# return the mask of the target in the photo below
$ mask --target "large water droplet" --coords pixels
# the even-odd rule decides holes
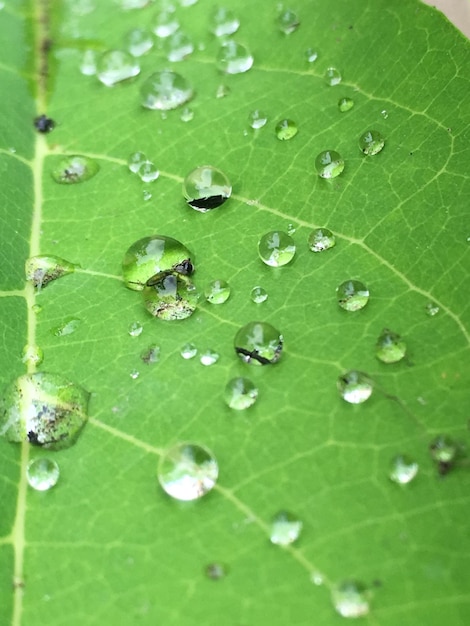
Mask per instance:
[[[39,365],[43,362],[44,356],[43,350],[39,346],[35,345],[26,345],[23,350],[22,362],[29,366],[34,367]]]
[[[19,377],[9,385],[0,403],[0,434],[12,442],[28,442],[47,448],[56,450],[69,447],[75,442],[87,420],[87,410],[89,395],[83,388],[59,375],[40,372]]]
[[[130,290],[141,291],[148,283],[153,284],[153,279],[159,281],[159,275],[168,272],[175,272],[185,275],[190,275],[194,269],[190,259],[191,253],[183,244],[173,238],[161,235],[154,235],[140,239],[130,246],[125,255],[122,263],[123,277],[126,285]]]
[[[241,328],[237,333],[235,337],[235,350],[239,357],[246,363],[251,363],[257,365],[264,365],[276,363],[280,359],[283,347],[283,336],[271,325],[265,322],[250,322]]]
[[[344,97],[339,100],[338,104],[338,108],[340,112],[346,112],[352,109],[354,105],[354,101],[350,98],[348,97]]]
[[[265,126],[268,120],[267,115],[260,110],[256,109],[251,112],[248,117],[249,123],[251,127],[256,130]]]
[[[198,294],[194,286],[189,279],[181,274],[172,272],[157,275],[151,286],[145,286],[142,293],[146,309],[154,316],[166,321],[180,320],[185,319],[193,314],[196,308],[198,300]]]
[[[364,132],[359,139],[359,145],[362,152],[367,155],[371,156],[376,154],[380,152],[383,148],[385,144],[385,140],[381,133],[374,130]]]
[[[238,29],[240,25],[240,22],[234,13],[229,9],[222,7],[218,7],[213,10],[210,22],[210,31],[219,37],[222,37],[234,34]]]
[[[405,357],[406,351],[406,344],[398,334],[388,329],[384,329],[378,339],[376,346],[376,355],[379,360],[385,363],[394,363],[399,361]]]
[[[90,179],[96,175],[100,168],[99,164],[94,160],[88,157],[77,155],[72,155],[60,159],[51,171],[52,178],[58,183],[63,184],[74,184],[84,182]]]
[[[163,70],[152,74],[141,86],[141,104],[146,108],[156,110],[170,110],[182,105],[189,101],[194,95],[193,89],[189,82],[181,75],[168,70]]]
[[[212,452],[205,447],[192,443],[181,443],[166,451],[161,458],[158,467],[158,480],[166,493],[177,500],[188,501],[200,498],[206,494],[215,486],[218,475],[218,464]]]
[[[371,396],[373,389],[373,385],[371,379],[365,374],[356,370],[352,370],[345,373],[338,378],[337,384],[338,390],[342,398],[347,402],[353,404],[359,404],[364,402]]]
[[[271,522],[270,537],[271,542],[278,545],[286,546],[294,542],[299,538],[303,524],[296,516],[286,511],[279,511],[273,518]]]
[[[283,231],[271,231],[262,236],[258,244],[258,250],[261,260],[267,265],[274,267],[280,267],[285,265],[294,259],[296,248],[293,238]]]
[[[153,162],[147,160],[143,163],[142,163],[137,172],[137,173],[141,180],[145,183],[149,183],[154,181],[158,178],[160,173],[158,169]]]
[[[180,353],[183,358],[183,359],[188,360],[193,358],[197,355],[198,351],[198,350],[195,344],[191,343],[187,343],[181,348],[181,352]]]
[[[140,151],[138,151],[131,154],[128,159],[128,165],[130,172],[137,173],[141,166],[148,160],[145,154]]]
[[[132,55],[127,52],[119,50],[111,50],[102,54],[97,61],[96,76],[105,86],[112,87],[118,83],[136,76],[140,73],[140,66]]]
[[[221,304],[227,301],[230,295],[230,286],[226,281],[222,280],[214,280],[206,287],[205,292],[205,296],[207,301],[213,304]]]
[[[300,21],[298,15],[293,11],[288,9],[282,11],[279,15],[277,19],[277,23],[280,30],[287,35],[292,33],[297,30],[300,25]]]
[[[348,618],[357,618],[369,614],[369,604],[367,596],[367,589],[361,582],[347,580],[340,583],[332,592],[332,599],[335,610],[343,617]]]
[[[147,365],[155,364],[159,361],[160,357],[161,348],[156,344],[151,344],[148,348],[141,353],[140,357],[143,362]]]
[[[177,31],[167,39],[167,59],[171,62],[180,62],[190,55],[194,50],[194,45],[189,36],[181,31]]]
[[[224,203],[230,196],[232,191],[232,187],[227,177],[221,170],[209,165],[205,165],[196,168],[189,173],[185,178],[183,185],[183,194],[187,202],[191,207],[200,212],[205,212],[218,207]]]
[[[252,406],[255,402],[258,395],[258,389],[252,381],[246,378],[241,377],[237,377],[228,382],[225,388],[224,395],[224,399],[226,403],[230,408],[238,410],[243,410]]]
[[[97,66],[96,68],[97,60],[97,56],[95,50],[86,50],[83,54],[82,59],[80,65],[80,71],[83,75],[87,75],[87,76],[96,74]]]
[[[157,13],[154,19],[152,28],[156,36],[160,38],[167,38],[176,32],[180,26],[175,14],[175,8],[169,5]]]
[[[311,251],[316,252],[321,252],[330,249],[335,246],[336,242],[335,235],[328,229],[324,228],[318,228],[311,232],[308,238],[308,245]]]
[[[211,349],[206,349],[200,356],[200,363],[205,366],[211,366],[218,362],[218,361],[220,357],[219,353]]]
[[[227,40],[221,47],[217,56],[217,66],[219,70],[227,74],[237,74],[246,72],[252,67],[254,59],[249,50],[243,45],[231,40]]]
[[[318,154],[315,160],[315,167],[319,176],[322,178],[327,179],[335,178],[343,172],[345,165],[344,160],[338,152],[333,150],[326,150]]]
[[[254,303],[258,304],[262,303],[266,301],[268,297],[268,295],[267,291],[263,288],[259,286],[255,286],[251,291],[250,295],[251,299]]]
[[[26,260],[25,265],[25,278],[29,281],[39,290],[51,282],[75,271],[76,265],[56,256],[35,256]]]
[[[28,484],[34,489],[38,491],[46,491],[55,486],[58,481],[60,472],[58,464],[54,461],[47,458],[38,458],[30,461],[27,466],[26,471]]]
[[[392,481],[399,484],[406,484],[412,481],[417,474],[419,468],[417,463],[406,456],[400,455],[392,459],[389,476]]]
[[[369,300],[369,290],[362,282],[355,280],[348,280],[338,286],[336,290],[337,299],[339,306],[347,311],[356,311],[365,307]]]
[[[125,46],[132,56],[139,57],[145,54],[151,50],[154,44],[154,40],[150,31],[144,28],[135,28],[130,30],[125,37]]]
[[[334,86],[339,84],[342,80],[342,76],[340,72],[337,68],[333,67],[329,67],[325,72],[324,77],[325,81],[328,86]]]
[[[298,132],[298,128],[296,123],[289,119],[283,119],[278,122],[275,128],[275,132],[278,139],[283,140],[289,140],[296,136]]]
[[[51,329],[51,333],[55,336],[60,337],[66,336],[74,333],[82,323],[81,319],[74,317],[67,317],[61,324],[56,327]]]

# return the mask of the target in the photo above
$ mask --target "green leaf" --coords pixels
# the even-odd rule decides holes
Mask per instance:
[[[27,487],[25,468],[28,460],[46,455],[37,447],[0,441],[0,623],[15,626],[170,624],[332,625],[341,622],[330,598],[334,585],[352,579],[365,584],[370,602],[370,625],[463,624],[469,623],[468,457],[469,347],[469,44],[438,12],[415,1],[295,2],[301,26],[288,36],[278,31],[276,2],[230,1],[242,24],[233,39],[251,48],[254,67],[241,75],[220,75],[215,60],[220,42],[207,32],[211,7],[202,1],[175,12],[197,49],[185,62],[169,64],[162,44],[140,59],[141,75],[110,88],[79,71],[84,51],[121,48],[127,30],[151,25],[157,5],[123,11],[120,2],[51,2],[11,0],[0,11],[3,48],[0,146],[2,273],[0,305],[3,323],[1,380],[4,385],[37,367],[21,360],[24,345],[39,345],[45,354],[39,370],[63,376],[91,393],[89,422],[74,447],[47,454],[60,464],[58,485],[44,494]],[[154,233],[174,237],[190,248],[196,268],[194,282],[201,293],[211,280],[228,280],[233,293],[223,306],[201,301],[194,316],[176,323],[153,319],[143,307],[141,294],[123,287],[120,261],[133,241]],[[221,468],[217,487],[200,501],[183,504],[169,498],[157,484],[156,468],[163,449],[188,440],[212,449]],[[172,66],[193,84],[196,94],[190,105],[195,119],[183,123],[180,108],[163,115],[140,107],[139,85],[153,72]],[[233,195],[222,207],[201,215],[185,204],[180,186],[187,172],[206,163],[221,169],[233,183]],[[281,330],[286,345],[279,363],[263,367],[243,364],[234,352],[233,338],[240,327],[258,319]],[[269,268],[258,258],[257,241],[267,231],[288,229],[292,223],[297,250],[294,261],[282,268]],[[80,267],[37,291],[23,278],[26,258],[40,255],[58,257]],[[50,174],[67,155],[91,157],[100,167],[85,183],[59,185]],[[351,369],[365,372],[375,383],[369,401],[352,406],[338,396],[337,378]],[[234,376],[250,377],[260,390],[257,402],[245,411],[230,410],[223,401],[224,386]],[[285,548],[269,543],[269,522],[281,510],[304,522],[300,540]],[[337,306],[335,288],[348,279],[360,280],[371,290],[365,309],[350,313]],[[407,343],[406,359],[386,365],[375,358],[375,343],[386,327]],[[430,456],[429,445],[440,434],[453,438],[459,449],[458,459],[444,476]],[[339,178],[324,180],[315,175],[315,157],[323,150],[338,150],[347,164]],[[142,149],[161,171],[157,181],[144,184],[126,168],[129,154]],[[420,464],[417,478],[406,486],[388,480],[390,459],[404,453]],[[307,247],[308,236],[314,227],[328,227],[338,238],[334,249],[314,254]],[[180,357],[180,350],[187,341],[221,355],[211,368]],[[385,148],[374,157],[361,154],[357,140],[368,129],[385,136]],[[298,134],[288,141],[277,140],[274,126],[285,117],[297,122]],[[48,114],[57,124],[47,137],[34,131],[33,117]],[[257,108],[267,113],[268,124],[255,132],[249,127],[248,114]],[[158,363],[144,364],[139,355],[155,343],[161,350]],[[324,72],[333,65],[344,77],[334,88],[325,85]],[[268,290],[268,301],[255,305],[248,294],[256,284]],[[204,572],[211,563],[227,567],[226,577],[215,581]],[[143,334],[133,338],[127,331],[134,321],[143,324]],[[355,107],[340,113],[338,100],[352,97]],[[55,333],[71,320],[80,320],[69,333]],[[304,52],[313,46],[319,59],[308,63]],[[231,89],[225,98],[215,98],[220,84]],[[429,303],[439,310],[436,316],[425,313]]]

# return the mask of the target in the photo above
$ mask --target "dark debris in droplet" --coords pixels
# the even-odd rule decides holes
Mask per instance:
[[[271,364],[274,362],[266,358],[259,354],[257,350],[250,351],[240,347],[236,347],[235,350],[237,354],[241,356],[244,361],[248,363],[252,360],[256,361],[263,365]]]
[[[187,200],[189,205],[195,208],[204,209],[208,210],[216,208],[222,205],[227,199],[227,197],[223,195],[213,195],[215,196],[210,196],[191,200]]]

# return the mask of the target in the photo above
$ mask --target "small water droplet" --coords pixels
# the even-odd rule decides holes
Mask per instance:
[[[180,115],[180,117],[181,121],[186,122],[192,121],[194,117],[194,113],[193,110],[188,107],[184,107]]]
[[[258,396],[258,389],[252,381],[246,378],[238,377],[229,381],[225,387],[224,400],[229,407],[236,410],[243,410],[249,408],[255,403]]]
[[[145,307],[152,315],[162,320],[169,321],[180,320],[185,319],[193,314],[196,308],[199,296],[194,286],[186,276],[173,272],[168,272],[156,276],[151,285],[147,283],[142,292]]]
[[[97,66],[97,56],[95,50],[86,50],[83,54],[82,59],[80,65],[80,72],[84,75],[90,76],[96,74]]]
[[[219,580],[224,579],[228,572],[228,568],[224,565],[220,563],[212,563],[207,565],[205,569],[205,573],[207,577],[213,580]]]
[[[230,295],[230,286],[226,281],[222,280],[214,280],[206,287],[205,292],[205,296],[207,301],[213,304],[220,304],[225,303],[228,299]]]
[[[357,618],[369,614],[369,604],[367,596],[367,589],[361,582],[347,580],[340,583],[332,592],[332,599],[335,610],[343,617],[348,618]]]
[[[220,356],[217,352],[210,349],[209,349],[200,354],[200,363],[205,366],[209,366],[213,365],[218,362]]]
[[[190,275],[194,269],[190,259],[191,253],[182,243],[170,237],[159,235],[154,235],[140,239],[131,245],[125,254],[122,264],[123,277],[127,288],[140,292],[149,281],[152,286],[153,280],[159,281],[159,275],[168,272],[176,272],[186,275]]]
[[[232,189],[230,182],[224,173],[211,165],[205,165],[196,168],[189,173],[185,178],[183,185],[183,194],[187,202],[191,207],[200,212],[205,212],[218,207],[224,203],[231,195]]]
[[[155,35],[159,38],[167,38],[176,32],[180,26],[175,14],[175,9],[172,5],[167,5],[155,15],[152,28]]]
[[[436,316],[439,312],[441,308],[436,304],[431,302],[426,305],[425,309],[428,316],[432,317]]]
[[[334,86],[340,84],[342,80],[342,76],[340,72],[337,68],[333,67],[329,67],[325,72],[324,77],[325,81],[328,86]]]
[[[134,173],[137,173],[140,168],[147,160],[146,156],[142,151],[138,151],[133,153],[129,156],[127,161],[129,170]]]
[[[303,524],[296,516],[286,511],[279,511],[272,519],[271,523],[270,538],[271,542],[277,545],[286,546],[292,543],[298,539],[302,530]]]
[[[384,109],[384,110],[381,111],[381,114],[384,119],[387,119],[389,116],[388,111]]]
[[[410,482],[414,479],[418,472],[419,467],[417,463],[408,457],[400,454],[392,459],[389,476],[392,481],[399,484],[406,484]]]
[[[351,404],[359,404],[364,402],[371,396],[373,389],[373,385],[371,379],[364,373],[354,370],[350,370],[339,377],[337,383],[338,390],[342,398],[347,402]]]
[[[305,55],[306,59],[309,63],[312,63],[316,61],[318,57],[318,53],[315,49],[311,48],[309,48],[305,51]]]
[[[252,67],[254,59],[247,47],[232,40],[227,40],[222,45],[217,56],[217,66],[219,70],[227,74],[237,74],[247,72]]]
[[[54,167],[51,171],[52,178],[58,183],[63,184],[74,184],[84,182],[90,179],[96,175],[100,168],[99,164],[91,158],[78,155],[72,155],[60,159],[56,163]]]
[[[155,166],[153,162],[149,161],[145,161],[139,168],[137,173],[140,178],[142,182],[149,183],[154,181],[158,178],[160,173],[156,166]]]
[[[327,179],[335,178],[343,172],[345,166],[345,162],[339,153],[333,150],[327,150],[319,153],[315,160],[315,167],[319,176],[322,178]]]
[[[255,286],[251,291],[250,295],[251,299],[254,303],[258,304],[262,303],[266,301],[268,297],[268,295],[267,291],[260,286]]]
[[[154,41],[151,32],[145,28],[134,28],[127,33],[125,37],[125,47],[133,57],[139,57],[145,54],[151,50],[154,44]]]
[[[340,307],[347,311],[356,311],[365,307],[369,300],[369,290],[362,282],[355,280],[348,280],[339,285],[336,290],[337,300]]]
[[[279,15],[277,19],[277,23],[280,31],[288,35],[292,33],[297,30],[300,25],[300,21],[298,15],[293,11],[289,9],[282,11]]]
[[[338,108],[340,112],[346,112],[352,109],[354,105],[354,101],[351,98],[347,97],[342,97],[338,102]]]
[[[148,348],[141,353],[140,357],[143,362],[147,365],[155,364],[159,361],[160,357],[161,348],[156,344],[151,344]]]
[[[152,193],[149,191],[144,189],[142,192],[144,201],[149,201],[152,197]]]
[[[215,486],[218,475],[218,464],[212,452],[205,447],[192,443],[181,443],[166,451],[160,459],[158,467],[158,480],[166,493],[177,500],[188,501],[200,498],[206,494]]]
[[[89,395],[83,388],[59,375],[41,372],[21,376],[13,381],[7,389],[0,403],[0,432],[9,442],[28,442],[46,448],[57,450],[69,447],[75,442],[87,420],[87,410]]]
[[[26,471],[28,484],[34,489],[38,491],[47,491],[56,485],[58,481],[60,472],[58,464],[54,461],[47,458],[38,458],[30,461],[27,466]]]
[[[229,87],[227,85],[221,84],[217,87],[217,88],[215,96],[218,99],[224,98],[229,95],[231,91]]]
[[[140,372],[138,370],[135,369],[131,370],[131,371],[129,375],[133,380],[137,379],[140,375]]]
[[[132,337],[137,337],[141,335],[143,331],[143,327],[141,323],[137,321],[130,323],[128,330],[128,334]]]
[[[100,82],[108,87],[112,87],[118,83],[129,79],[136,76],[140,73],[140,66],[132,55],[127,52],[119,50],[110,50],[102,54],[97,61],[96,75]]]
[[[456,442],[446,435],[439,435],[430,443],[430,451],[432,459],[437,462],[440,463],[450,464],[455,460],[458,449]]]
[[[319,586],[323,584],[324,582],[324,576],[319,572],[315,571],[311,573],[311,580],[315,585]]]
[[[43,350],[39,346],[33,345],[26,345],[23,350],[22,362],[29,366],[38,366],[43,362],[44,356]]]
[[[309,249],[313,252],[321,252],[330,249],[336,245],[336,240],[335,236],[329,229],[323,228],[317,228],[311,232],[308,238],[308,243]]]
[[[283,231],[271,231],[262,236],[258,243],[258,250],[261,260],[267,265],[274,267],[280,267],[285,265],[294,259],[296,248],[293,238]]]
[[[256,130],[261,128],[266,125],[268,119],[265,113],[257,109],[252,111],[251,111],[248,117],[249,123],[252,128]]]
[[[363,153],[369,156],[375,155],[380,152],[383,148],[385,144],[385,140],[381,133],[374,130],[364,132],[359,139],[359,147]]]
[[[250,322],[241,328],[236,334],[234,343],[236,352],[243,362],[258,365],[264,365],[276,363],[280,359],[283,347],[283,336],[271,325],[265,322]]]
[[[71,317],[67,317],[61,324],[56,327],[51,329],[51,333],[57,337],[61,337],[69,335],[74,333],[81,324],[83,322],[79,318]]]
[[[292,120],[288,119],[283,119],[278,122],[275,128],[275,132],[278,139],[283,141],[291,139],[296,136],[298,132],[298,128],[296,123]]]
[[[181,352],[180,353],[183,358],[183,359],[188,360],[193,358],[197,355],[198,351],[197,347],[192,343],[187,343],[181,348]]]
[[[26,260],[25,265],[25,278],[29,281],[39,290],[51,282],[75,271],[76,265],[56,256],[35,256]]]
[[[218,37],[222,37],[232,35],[238,30],[240,23],[234,12],[229,9],[222,7],[218,7],[213,10],[210,21],[210,31]]]
[[[194,50],[194,45],[189,36],[185,33],[181,31],[177,31],[166,40],[167,59],[171,62],[178,62],[182,61],[190,55],[191,55]]]
[[[384,329],[378,339],[376,345],[376,357],[384,363],[394,363],[399,361],[405,357],[406,351],[406,344],[398,334],[388,329]]]
[[[149,78],[147,78],[141,86],[141,103],[143,107],[154,110],[170,110],[182,105],[189,101],[194,95],[193,89],[189,82],[182,76],[178,73],[168,70],[164,70],[153,73]]]

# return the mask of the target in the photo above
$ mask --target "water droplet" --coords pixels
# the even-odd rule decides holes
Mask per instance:
[[[279,511],[273,518],[271,522],[270,538],[271,542],[277,545],[286,546],[294,542],[299,538],[303,524],[296,516],[286,511]]]
[[[237,333],[235,337],[235,350],[239,357],[246,363],[250,363],[258,365],[264,365],[276,363],[280,359],[283,347],[283,336],[271,325],[265,322],[250,322],[241,328]]]
[[[265,113],[257,109],[250,112],[248,118],[251,128],[255,129],[259,129],[266,125],[268,119]]]
[[[144,287],[143,292],[144,305],[149,312],[154,316],[162,320],[169,321],[180,320],[185,319],[193,314],[196,308],[198,300],[198,294],[194,286],[187,277],[181,274],[168,272],[156,276],[152,284]]]
[[[205,212],[218,207],[224,203],[231,195],[232,189],[230,182],[223,172],[212,166],[208,165],[204,165],[196,168],[189,173],[185,178],[183,185],[183,194],[187,202],[191,207],[200,212]]]
[[[249,50],[243,45],[232,40],[228,40],[222,44],[222,45],[217,56],[217,66],[219,70],[227,74],[237,74],[246,72],[252,67],[254,59]]]
[[[278,139],[283,140],[289,140],[296,136],[298,132],[298,128],[296,123],[289,119],[283,119],[278,122],[275,128],[275,132]]]
[[[128,159],[128,167],[131,172],[137,173],[141,166],[147,161],[147,157],[142,151],[138,151],[131,154]]]
[[[137,173],[140,178],[143,182],[148,183],[155,181],[159,176],[160,172],[154,164],[153,162],[149,161],[145,161],[139,168]]]
[[[23,349],[23,353],[22,362],[29,366],[36,366],[40,365],[43,361],[44,357],[43,350],[39,346],[33,345],[26,345]]]
[[[60,337],[66,336],[74,333],[81,324],[81,319],[73,317],[68,317],[58,326],[51,329],[51,333],[55,336]]]
[[[133,56],[125,51],[117,50],[111,50],[102,54],[97,61],[96,77],[106,86],[111,87],[118,83],[136,76],[140,73],[140,67]]]
[[[135,28],[130,30],[125,37],[125,47],[133,57],[139,57],[145,54],[151,50],[154,44],[153,38],[151,32],[144,28]]]
[[[35,256],[26,260],[25,267],[25,278],[29,281],[39,290],[51,282],[75,271],[76,265],[56,256]]]
[[[266,290],[259,286],[255,286],[251,291],[250,295],[251,299],[254,303],[258,304],[262,303],[266,301],[268,297],[268,294]]]
[[[318,154],[315,160],[315,167],[319,176],[322,178],[327,179],[335,178],[343,172],[345,165],[344,160],[338,152],[333,150],[326,150]]]
[[[34,304],[31,308],[33,312],[37,314],[41,313],[42,309],[42,306],[38,304]]]
[[[305,51],[305,55],[306,59],[309,63],[312,63],[316,61],[318,57],[318,53],[315,49],[311,48],[309,48]]]
[[[87,410],[89,395],[83,388],[59,375],[41,372],[21,376],[12,382],[7,389],[0,403],[0,435],[4,435],[9,442],[29,442],[36,445],[55,450],[69,447],[75,442],[87,420]]]
[[[38,491],[46,491],[55,486],[58,481],[60,472],[58,464],[54,461],[47,458],[38,458],[30,461],[27,466],[26,471],[28,484],[34,489]]]
[[[137,337],[141,335],[143,331],[143,327],[141,323],[137,321],[130,323],[128,330],[128,334],[132,337]]]
[[[278,17],[277,22],[280,31],[287,35],[292,33],[297,30],[300,25],[300,21],[298,15],[293,11],[289,9],[282,11]]]
[[[220,356],[218,353],[210,349],[209,349],[200,354],[200,363],[205,366],[210,366],[215,364],[219,360]]]
[[[140,376],[140,372],[138,370],[134,369],[132,370],[131,370],[130,374],[129,374],[132,379],[135,380]]]
[[[218,464],[212,452],[205,447],[192,443],[181,443],[166,451],[161,457],[158,468],[158,480],[166,493],[177,500],[188,501],[200,498],[206,494],[215,486],[218,475]]]
[[[354,101],[351,98],[347,97],[342,97],[338,102],[338,108],[340,112],[346,112],[352,109],[354,105]]]
[[[192,121],[194,117],[194,113],[193,110],[188,107],[184,107],[181,113],[180,117],[181,121],[186,122]]]
[[[369,614],[369,603],[367,597],[367,592],[366,588],[362,583],[355,581],[342,581],[332,592],[332,599],[335,610],[343,617],[348,618],[357,618]]]
[[[287,229],[287,234],[291,236],[295,234],[296,230],[296,229],[292,223],[289,223]]]
[[[400,455],[392,459],[389,476],[392,481],[399,484],[406,484],[412,481],[417,474],[419,468],[417,463],[406,456]]]
[[[453,462],[456,458],[458,447],[455,441],[446,435],[439,435],[430,443],[430,453],[433,460],[439,463],[444,463],[448,464]]]
[[[333,67],[329,67],[325,72],[324,77],[325,81],[328,86],[334,86],[339,84],[342,80],[342,76],[340,72],[337,68]]]
[[[274,267],[280,267],[285,265],[294,259],[296,248],[293,238],[283,231],[271,231],[262,236],[258,244],[258,250],[261,260],[267,265]]]
[[[182,243],[170,237],[159,235],[154,235],[140,239],[131,245],[125,254],[122,264],[123,276],[126,286],[130,289],[140,292],[149,281],[151,283],[159,279],[159,275],[168,272],[175,272],[185,275],[190,275],[194,269],[190,259],[191,253]]]
[[[359,404],[364,402],[371,396],[373,389],[373,385],[371,379],[365,374],[356,370],[352,370],[345,373],[338,378],[337,385],[341,397],[347,402],[353,404]]]
[[[308,240],[308,245],[311,251],[316,252],[321,252],[330,249],[336,245],[336,240],[335,236],[329,229],[323,228],[317,228],[310,233]]]
[[[206,287],[205,292],[205,296],[207,301],[213,304],[221,304],[227,301],[230,295],[230,286],[226,281],[222,280],[214,280]]]
[[[151,344],[148,348],[141,353],[140,357],[143,362],[147,365],[155,364],[159,361],[160,357],[161,348],[156,344]]]
[[[222,7],[218,7],[213,10],[210,22],[210,31],[218,37],[222,37],[232,35],[238,30],[240,23],[234,12],[229,9]]]
[[[223,98],[229,95],[231,91],[229,87],[227,85],[221,84],[217,87],[216,94],[216,98],[219,99]]]
[[[189,56],[194,50],[194,45],[189,36],[181,31],[177,31],[167,39],[167,59],[171,62],[180,62]]]
[[[356,280],[348,280],[337,287],[336,292],[339,306],[347,311],[356,311],[365,307],[369,299],[369,291],[365,285],[361,282]]]
[[[144,189],[142,192],[144,201],[149,201],[152,197],[152,193],[147,190]]]
[[[194,95],[193,88],[185,78],[179,74],[168,70],[162,70],[154,73],[148,78],[144,82],[141,87],[141,104],[146,108],[155,110],[156,109],[165,111],[173,109],[184,104],[190,100]]]
[[[428,316],[432,317],[436,316],[439,312],[441,308],[436,304],[431,302],[426,305],[425,309]]]
[[[378,339],[376,346],[376,355],[379,360],[385,363],[394,363],[399,361],[405,357],[406,351],[406,344],[398,334],[386,329],[384,329]]]
[[[381,133],[377,131],[371,130],[362,134],[359,139],[359,147],[363,153],[370,156],[375,155],[380,152],[383,148],[385,144],[385,140]]]
[[[192,343],[186,343],[182,348],[180,353],[183,358],[183,359],[188,360],[193,358],[197,355],[198,351],[197,347]]]
[[[319,586],[323,584],[324,582],[324,576],[319,572],[315,571],[311,573],[311,580],[315,585]]]
[[[230,408],[238,410],[243,410],[252,406],[256,401],[258,394],[258,390],[253,382],[247,378],[240,377],[232,379],[228,382],[225,388],[224,397],[225,402]]]
[[[168,6],[156,14],[153,24],[153,31],[158,38],[167,38],[176,32],[180,26],[176,18],[174,7]]]
[[[224,565],[220,563],[212,563],[206,566],[205,571],[207,577],[213,580],[219,580],[225,578],[228,572],[228,568]]]
[[[387,109],[386,111],[385,109],[381,111],[381,114],[384,119],[387,119],[389,115]]]
[[[96,66],[97,62],[97,58],[95,50],[86,50],[83,54],[82,59],[80,65],[80,72],[84,75],[90,76],[96,74],[97,67]]]
[[[88,157],[76,155],[72,155],[59,159],[51,172],[52,177],[57,183],[64,184],[74,184],[84,182],[90,179],[96,175],[100,168],[97,162]]]

